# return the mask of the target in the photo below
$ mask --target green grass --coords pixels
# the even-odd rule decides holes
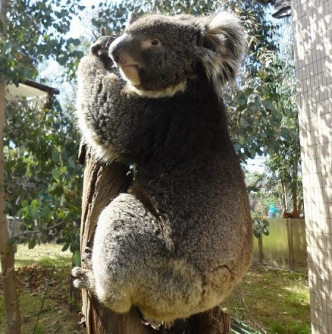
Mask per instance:
[[[228,308],[230,314],[258,330],[265,331],[268,333],[281,334],[287,333],[302,334],[310,333],[310,308],[309,293],[307,279],[306,275],[286,271],[263,267],[253,267],[247,274],[241,283],[226,300],[223,306]]]
[[[71,264],[71,259],[72,253],[68,250],[64,252],[62,250],[61,252],[62,246],[55,244],[43,244],[39,245],[32,249],[28,249],[27,245],[18,245],[17,251],[15,255],[15,264],[16,268],[23,267],[29,265],[54,266],[61,268]]]
[[[70,301],[70,284],[71,252],[61,252],[61,246],[48,244],[37,246],[30,251],[25,245],[19,245],[16,255],[16,266],[22,323],[22,333],[33,333],[34,326],[41,306],[42,300],[48,285],[49,289],[39,320],[39,329],[36,333],[85,333],[77,324],[80,320],[79,309],[71,311],[69,307]],[[289,333],[300,334],[310,333],[310,319],[309,294],[306,275],[262,267],[253,267],[247,274],[242,282],[227,299],[222,306],[227,307],[230,314],[254,328],[268,333],[279,334]],[[0,333],[5,333],[6,326],[3,299],[0,298]],[[0,284],[0,296],[2,295],[2,284]]]

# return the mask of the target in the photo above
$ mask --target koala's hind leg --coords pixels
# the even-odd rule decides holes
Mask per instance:
[[[99,217],[95,235],[92,256],[92,265],[95,282],[96,295],[100,301],[111,309],[120,313],[128,311],[133,304],[137,304],[138,290],[145,289],[150,285],[151,276],[156,276],[155,270],[150,269],[151,260],[165,256],[167,252],[166,242],[158,229],[157,219],[149,212],[139,200],[132,195],[128,194],[119,194],[104,210]],[[144,276],[144,284],[142,284],[141,276]]]
[[[93,274],[91,270],[81,269],[83,268],[78,267],[74,267],[72,270],[72,275],[74,278],[73,284],[76,288],[81,289],[86,289],[90,291],[94,291],[95,289],[95,282]]]

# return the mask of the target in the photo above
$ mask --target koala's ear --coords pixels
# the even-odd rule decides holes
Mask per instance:
[[[126,24],[126,28],[133,23],[138,19],[138,15],[132,12],[130,12],[128,16]]]
[[[207,74],[213,81],[216,85],[224,84],[226,81],[234,79],[239,69],[245,48],[246,42],[246,33],[238,17],[226,11],[222,11],[208,18],[205,27],[203,45],[203,61]]]

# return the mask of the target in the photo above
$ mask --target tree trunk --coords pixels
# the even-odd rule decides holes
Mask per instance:
[[[296,156],[294,159],[293,171],[292,176],[292,181],[293,185],[292,190],[292,198],[293,214],[293,218],[299,218],[298,203],[298,185],[297,187],[298,170],[299,156],[297,153]]]
[[[14,334],[21,332],[21,321],[18,298],[16,286],[15,272],[14,269],[14,248],[8,243],[9,237],[9,232],[7,226],[5,207],[4,172],[4,163],[3,142],[5,122],[6,90],[6,83],[4,78],[0,78],[0,243],[2,284],[4,293],[4,298],[7,320],[7,333]],[[8,5],[8,0],[0,0],[0,5],[1,19],[4,33],[6,30],[6,16]]]
[[[98,303],[95,297],[82,290],[82,297],[83,302],[82,309],[84,320],[88,334],[129,334],[133,333],[138,334],[163,333],[212,334],[225,334],[230,333],[230,318],[220,307],[216,307],[209,311],[201,314],[194,315],[188,319],[178,320],[169,328],[160,327],[158,330],[153,328],[149,325],[143,323],[138,310],[133,307],[130,312],[123,314],[118,314],[111,311]],[[81,254],[84,255],[86,248],[93,248],[93,239],[98,217],[103,208],[109,204],[111,200],[121,192],[125,192],[129,186],[132,180],[127,167],[121,164],[114,162],[107,165],[101,163],[95,159],[90,149],[86,151],[81,146],[80,159],[81,164],[85,161],[86,165],[84,175],[83,197],[82,204],[81,245]]]
[[[287,192],[285,185],[285,181],[284,183],[281,179],[282,195],[282,200],[283,212],[286,212],[287,210],[287,194],[286,190]]]

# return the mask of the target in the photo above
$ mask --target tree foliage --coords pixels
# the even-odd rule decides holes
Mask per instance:
[[[24,99],[8,102],[6,110],[5,152],[6,168],[5,172],[7,203],[7,214],[24,218],[20,240],[29,241],[30,248],[40,241],[50,241],[56,237],[59,242],[65,242],[65,248],[71,245],[72,250],[78,249],[78,232],[81,190],[81,168],[76,162],[78,147],[78,135],[74,126],[73,111],[69,108],[63,111],[59,103],[54,99],[43,108]],[[70,1],[54,0],[19,0],[9,2],[7,18],[7,28],[1,36],[0,73],[1,80],[18,85],[28,79],[36,79],[38,75],[38,65],[48,59],[53,59],[63,66],[67,74],[67,80],[72,78],[79,60],[84,55],[80,48],[80,40],[67,37],[72,19],[84,9],[79,0]]]
[[[5,172],[7,201],[7,213],[15,217],[19,216],[23,218],[22,232],[19,240],[29,241],[29,246],[32,247],[38,242],[52,241],[56,236],[58,242],[63,242],[73,250],[78,249],[78,234],[77,227],[79,226],[82,183],[82,167],[76,162],[79,142],[79,135],[73,123],[73,110],[69,109],[64,112],[58,102],[54,99],[43,108],[39,108],[33,103],[22,99],[11,102],[7,107],[6,114],[7,123],[4,140],[6,145],[5,151],[6,161],[6,168]]]
[[[256,79],[262,81],[258,87],[260,91],[255,97],[249,96],[247,102],[252,105],[251,110],[247,108],[239,109],[234,109],[234,113],[237,113],[237,123],[233,123],[232,126],[236,126],[242,143],[246,143],[245,139],[249,136],[253,136],[255,131],[259,132],[260,136],[254,141],[249,140],[246,146],[242,146],[242,150],[255,151],[262,155],[267,155],[266,162],[268,177],[272,186],[278,191],[281,201],[284,214],[288,211],[292,211],[291,215],[295,218],[298,218],[301,210],[302,194],[300,147],[298,121],[298,111],[295,100],[296,92],[295,72],[292,49],[288,48],[286,54],[282,55],[275,53],[267,55],[267,65],[268,70],[258,71]],[[254,120],[254,129],[248,120],[251,116]],[[247,90],[252,91],[251,87]]]
[[[283,208],[285,214],[288,211],[292,211],[291,215],[295,218],[298,218],[301,210],[302,196],[301,165],[298,117],[298,112],[295,100],[296,89],[295,76],[295,68],[291,56],[284,59],[274,59],[275,80],[273,84],[275,89],[274,100],[275,109],[278,110],[281,117],[280,125],[275,132],[279,135],[275,140],[275,146],[270,150],[267,162],[267,166],[273,177],[278,180],[278,185],[281,189]],[[290,204],[288,199],[291,199]]]
[[[14,83],[17,85],[27,79],[33,79],[38,75],[37,64],[51,57],[63,65],[65,65],[69,74],[73,74],[75,70],[78,59],[84,54],[76,49],[80,42],[78,39],[66,38],[66,33],[69,31],[72,18],[85,8],[79,5],[80,0],[69,1],[53,0],[48,0],[44,1],[38,0],[19,0],[9,2],[7,29],[3,37],[0,38],[0,78],[9,83]]]

